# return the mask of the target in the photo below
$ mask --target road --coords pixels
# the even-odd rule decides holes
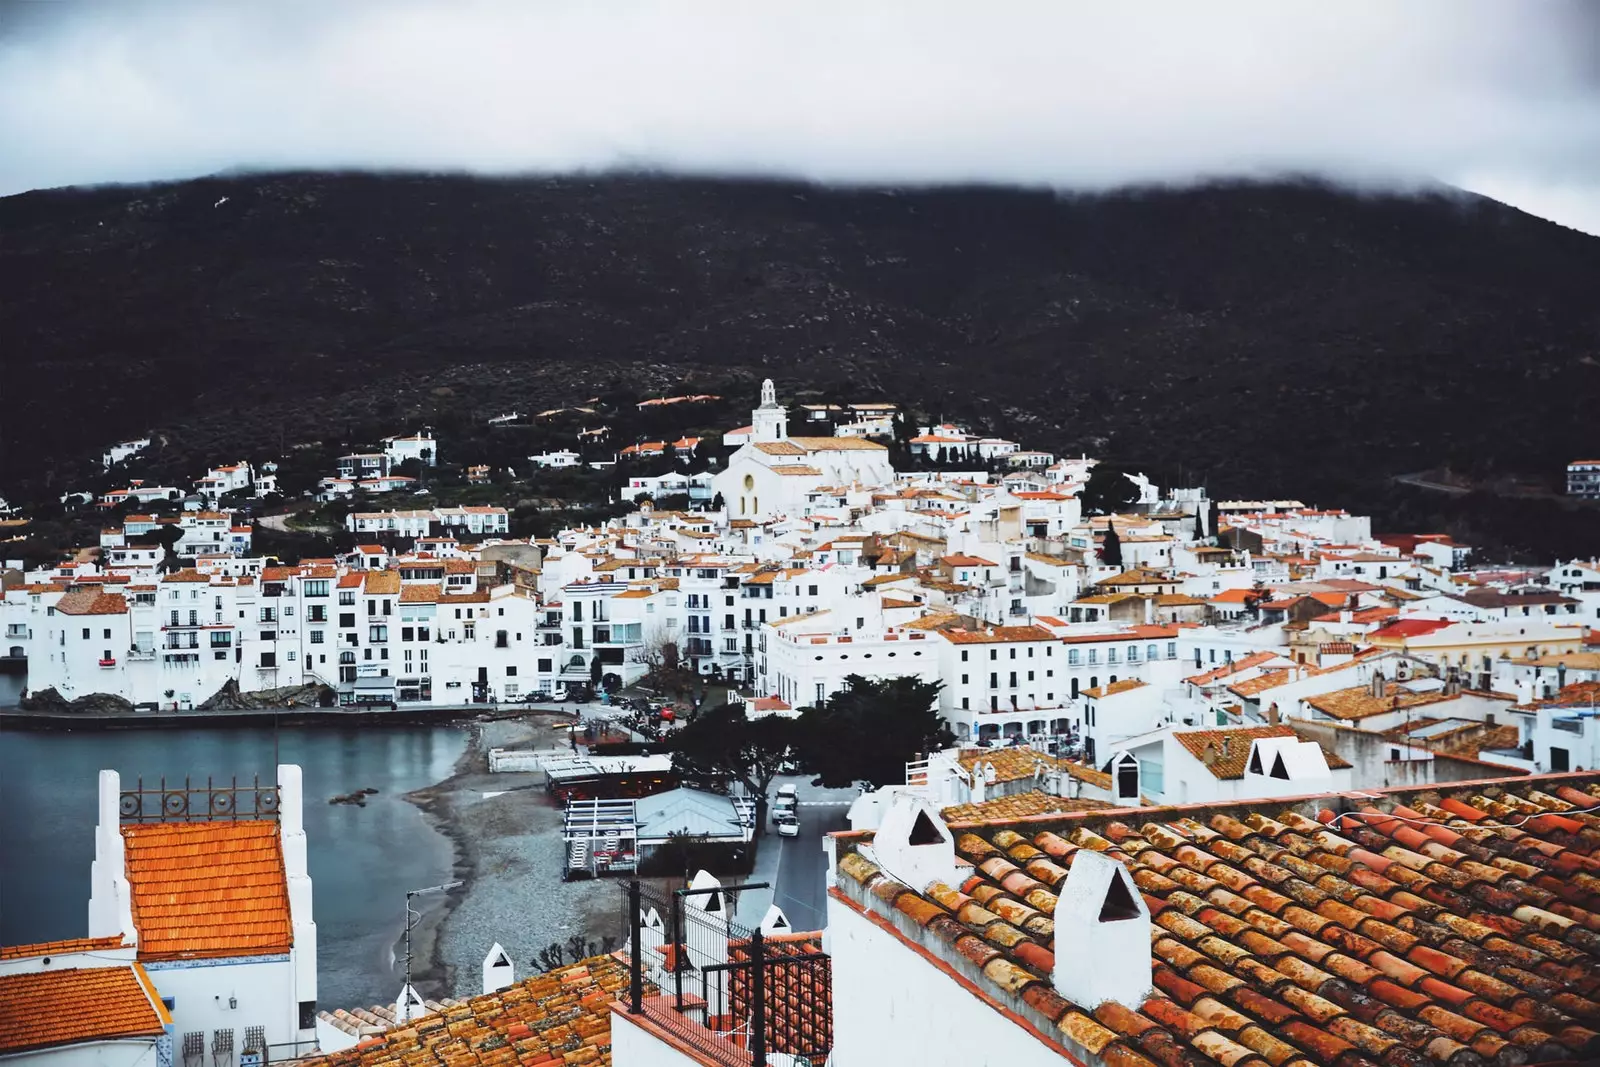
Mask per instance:
[[[769,823],[760,844],[756,866],[748,880],[770,882],[774,891],[754,891],[740,896],[736,918],[741,924],[753,927],[761,921],[771,903],[779,905],[795,931],[821,930],[826,924],[826,859],[822,840],[827,833],[848,828],[847,812],[857,792],[852,789],[826,789],[812,786],[808,776],[779,777],[772,788],[792,784],[798,788],[800,833],[794,838],[779,837]]]

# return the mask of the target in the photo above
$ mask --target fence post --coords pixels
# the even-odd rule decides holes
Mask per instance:
[[[643,979],[642,974],[642,923],[641,886],[638,878],[630,879],[627,892],[628,905],[630,910],[631,934],[631,956],[629,997],[630,1001],[629,1013],[638,1015],[642,1012]]]
[[[681,1013],[683,1009],[682,980],[684,957],[687,947],[687,932],[684,927],[685,915],[682,893],[674,893],[672,908],[673,966],[675,1010]]]
[[[762,931],[758,927],[752,933],[750,941],[751,959],[752,1016],[750,1045],[753,1067],[766,1067],[766,1028],[765,949]]]

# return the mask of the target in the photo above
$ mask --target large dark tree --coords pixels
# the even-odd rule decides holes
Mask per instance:
[[[906,763],[952,743],[954,737],[937,711],[937,697],[943,683],[927,682],[908,676],[873,681],[853,674],[845,679],[845,687],[818,706],[805,709],[796,723],[796,749],[802,767],[828,787],[846,787],[862,781],[872,787],[904,783]]]
[[[1083,513],[1087,515],[1100,515],[1114,513],[1138,501],[1140,492],[1134,482],[1120,469],[1105,463],[1099,463],[1094,466],[1080,496]]]
[[[764,831],[768,792],[773,781],[790,755],[795,735],[796,721],[774,715],[753,719],[746,718],[743,705],[725,704],[702,709],[692,715],[672,738],[674,770],[686,781],[717,787],[738,780],[757,800],[757,833]]]
[[[1102,563],[1108,566],[1122,566],[1122,556],[1120,544],[1120,537],[1115,529],[1114,523],[1108,523],[1107,530],[1100,548],[1100,556]]]

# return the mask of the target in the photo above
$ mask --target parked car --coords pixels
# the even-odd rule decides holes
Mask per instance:
[[[781,811],[775,819],[776,830],[779,837],[797,837],[799,828],[798,818],[793,809],[789,808]]]

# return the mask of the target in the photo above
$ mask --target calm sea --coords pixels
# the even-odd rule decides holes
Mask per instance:
[[[450,878],[450,846],[400,794],[448,778],[468,739],[464,729],[453,726],[284,728],[277,734],[278,760],[303,767],[305,818],[319,944],[319,1003],[328,1008],[393,1001],[401,984],[393,968],[393,944],[403,927],[404,889],[435,885]],[[0,711],[0,944],[85,936],[99,769],[119,770],[126,788],[135,778],[260,776],[271,781],[275,732],[269,728],[60,732],[32,732],[7,728]],[[326,803],[328,797],[366,787],[379,789],[364,808]],[[0,675],[0,708],[16,699],[9,678]]]

